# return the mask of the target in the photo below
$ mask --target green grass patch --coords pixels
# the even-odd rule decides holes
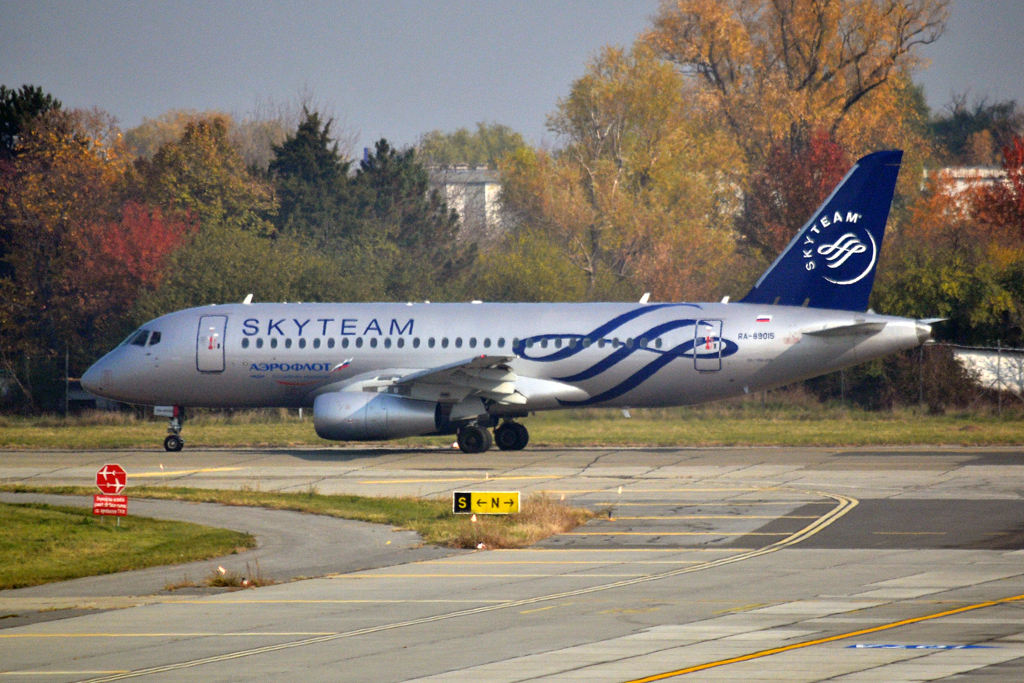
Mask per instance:
[[[118,528],[113,519],[95,518],[89,509],[33,504],[0,504],[3,522],[0,526],[0,590],[177,563],[208,559],[255,547],[255,539],[248,534],[182,522],[158,520],[134,516],[123,517]]]
[[[871,412],[834,404],[778,400],[765,402],[749,398],[696,407],[634,410],[628,420],[618,410],[592,409],[538,413],[525,420],[533,446],[846,446],[885,445],[1015,445],[1024,443],[1024,406],[1014,401],[1000,416],[988,408],[931,415],[924,409],[899,409],[891,411]],[[123,414],[96,413],[77,417],[0,417],[0,449],[78,449],[161,448],[167,423]],[[308,412],[304,421],[288,411],[241,411],[233,414],[199,411],[186,425],[184,435],[189,447],[340,446],[316,436]],[[418,437],[383,443],[392,446],[425,447],[450,447],[455,437]]]
[[[539,495],[530,496],[523,504],[523,512],[513,515],[481,516],[473,523],[468,515],[453,515],[451,499],[426,499],[395,497],[369,497],[349,495],[322,495],[313,491],[302,493],[280,493],[245,490],[196,489],[180,487],[132,487],[130,497],[212,503],[295,511],[388,525],[398,528],[417,531],[426,543],[458,548],[475,548],[481,543],[490,548],[510,548],[525,547],[554,534],[566,532],[592,518],[595,514],[579,508],[572,508]],[[44,486],[0,485],[0,491],[79,495],[92,495],[94,488],[80,486],[42,487]]]

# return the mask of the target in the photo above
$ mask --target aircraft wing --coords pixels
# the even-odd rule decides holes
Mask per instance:
[[[399,394],[415,399],[451,403],[458,402],[470,396],[493,400],[502,404],[526,404],[526,398],[516,391],[517,374],[507,365],[516,357],[512,356],[493,356],[485,354],[454,363],[404,375],[393,384]]]

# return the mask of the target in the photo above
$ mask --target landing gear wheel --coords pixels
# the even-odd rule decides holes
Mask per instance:
[[[501,450],[522,450],[527,444],[529,440],[529,435],[526,427],[518,423],[512,422],[506,422],[495,431],[494,436],[495,442]]]
[[[165,449],[170,452],[177,452],[182,450],[184,443],[183,439],[180,436],[173,434],[166,436],[164,443]]]
[[[490,446],[492,442],[489,432],[482,428],[476,425],[469,425],[464,427],[459,431],[457,440],[460,450],[467,454],[482,453],[486,451]]]

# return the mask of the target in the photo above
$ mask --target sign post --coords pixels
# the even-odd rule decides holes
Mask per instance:
[[[115,515],[117,519],[118,528],[120,516],[126,516],[128,504],[127,496],[119,495],[127,486],[127,473],[119,464],[106,464],[96,473],[96,485],[104,495],[94,495],[93,515]]]
[[[520,512],[520,492],[453,492],[453,513],[458,514],[511,514]]]

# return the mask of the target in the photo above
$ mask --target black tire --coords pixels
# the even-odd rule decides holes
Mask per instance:
[[[512,426],[516,433],[517,437],[516,445],[513,450],[521,450],[525,448],[529,441],[529,434],[527,428],[523,425],[519,423],[511,423]]]
[[[482,453],[486,450],[489,435],[485,430],[478,426],[474,425],[469,425],[459,430],[457,442],[461,451],[468,454]]]
[[[180,436],[171,434],[165,438],[164,445],[165,449],[170,452],[177,452],[181,451],[184,445],[184,441]]]
[[[503,451],[518,450],[517,445],[519,440],[519,436],[514,423],[506,422],[494,431],[494,440],[499,449]]]

